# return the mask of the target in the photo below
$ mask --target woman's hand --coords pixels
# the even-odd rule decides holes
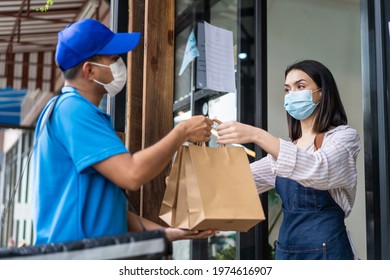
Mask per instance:
[[[210,237],[220,232],[216,230],[206,230],[202,231],[194,230],[188,230],[176,228],[166,228],[165,231],[167,237],[170,241],[174,241],[187,239],[191,240],[196,239],[201,239]]]
[[[238,122],[228,122],[220,124],[217,128],[218,136],[217,143],[222,145],[227,144],[240,144],[253,143],[261,147],[265,151],[270,154],[277,160],[279,154],[280,144],[279,138],[276,137],[264,130],[256,127]]]
[[[236,144],[255,143],[255,140],[258,133],[258,128],[248,125],[237,122],[226,122],[228,123],[223,123],[219,125],[216,129],[218,133],[218,137],[217,144]]]

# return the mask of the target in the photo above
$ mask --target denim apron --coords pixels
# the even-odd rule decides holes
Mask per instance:
[[[282,209],[284,216],[279,232],[278,240],[276,246],[276,259],[282,260],[287,259],[305,260],[326,259],[334,260],[341,259],[354,259],[354,255],[349,240],[344,222],[345,214],[341,207],[336,203],[327,190],[317,190],[309,187],[305,187],[294,180],[278,176],[276,179],[275,188],[282,201]]]

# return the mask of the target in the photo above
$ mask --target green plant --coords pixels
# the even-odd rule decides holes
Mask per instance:
[[[235,260],[236,256],[236,247],[234,246],[230,246],[228,247],[223,249],[219,252],[216,255],[215,259],[218,260]]]
[[[271,233],[274,229],[278,221],[282,215],[281,200],[279,196],[276,192],[274,188],[268,192],[268,195],[269,207],[279,207],[278,211],[275,217],[269,226],[269,232],[268,230],[269,236]],[[274,259],[275,257],[275,245],[276,241],[272,243],[274,244],[269,244],[270,259]]]
[[[54,0],[47,0],[45,5],[39,8],[34,9],[37,11],[44,12],[46,12],[49,8],[49,6],[52,6],[54,2]]]

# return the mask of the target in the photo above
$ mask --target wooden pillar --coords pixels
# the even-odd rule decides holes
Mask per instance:
[[[28,52],[24,52],[26,53],[23,53],[22,76],[22,88],[26,89],[28,88],[29,76],[29,65],[30,55]]]
[[[14,87],[14,70],[15,58],[15,54],[10,51],[7,51],[6,58],[6,75],[7,79],[6,84],[7,87]]]
[[[168,133],[172,129],[173,123],[173,102],[174,78],[174,0],[146,0],[145,11],[144,65],[143,94],[143,140],[142,144],[144,148],[154,144]],[[165,189],[165,178],[168,174],[169,167],[152,181],[144,186],[143,200],[144,204],[143,210],[144,216],[154,221],[159,221],[158,216],[161,203]]]
[[[174,0],[129,0],[130,14],[129,18],[130,22],[129,27],[130,31],[142,31],[142,36],[140,46],[130,53],[128,64],[129,71],[128,100],[127,105],[128,113],[127,117],[126,144],[132,152],[149,147],[161,139],[172,129],[173,123],[174,60]],[[165,178],[169,172],[169,167],[153,180],[142,187],[140,193],[134,197],[134,204],[138,207],[141,215],[155,222],[161,223],[158,215],[165,188]],[[143,50],[143,56],[139,54]],[[137,204],[137,198],[139,198],[139,204]]]
[[[139,151],[142,147],[142,120],[143,86],[144,44],[144,28],[145,0],[129,0],[129,32],[141,32],[141,38],[137,47],[128,54],[128,71],[129,77],[127,86],[128,92],[127,101],[126,116],[127,120],[126,125],[126,145],[131,152]]]
[[[44,52],[38,52],[38,56],[36,72],[36,86],[34,86],[38,89],[43,89],[43,78],[44,60]]]
[[[129,0],[129,32],[141,32],[141,38],[137,47],[128,54],[128,74],[129,76],[127,86],[126,123],[125,133],[126,132],[125,144],[131,153],[134,153],[142,149],[142,129],[143,95],[143,84],[144,38],[145,0]],[[128,197],[131,198],[131,202],[139,215],[141,212],[141,191],[136,192],[128,192]]]
[[[55,82],[57,79],[56,75],[57,71],[57,67],[55,59],[55,52],[52,52],[51,54],[51,58],[50,79],[50,91],[56,94]]]

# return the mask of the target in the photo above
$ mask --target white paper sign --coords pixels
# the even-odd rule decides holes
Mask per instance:
[[[225,29],[220,28],[204,22],[198,25],[198,45],[199,53],[197,75],[197,87],[207,89],[224,92],[236,92],[233,44],[233,32]]]

